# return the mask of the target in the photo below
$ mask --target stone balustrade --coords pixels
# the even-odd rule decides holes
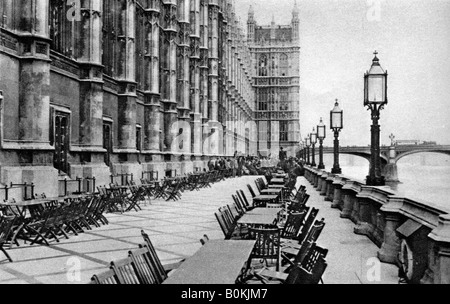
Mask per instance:
[[[402,271],[408,282],[413,283],[431,284],[450,283],[450,216],[447,211],[428,202],[401,196],[389,187],[378,187],[366,186],[364,182],[340,175],[336,175],[306,166],[305,171],[305,177],[327,201],[331,202],[330,207],[341,210],[340,218],[349,219],[355,224],[354,233],[367,236],[371,240],[379,247],[378,258],[385,263],[396,264]]]

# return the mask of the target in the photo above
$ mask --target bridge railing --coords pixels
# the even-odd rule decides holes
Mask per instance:
[[[336,175],[310,167],[305,167],[305,177],[324,197],[324,199],[331,202],[330,207],[341,209],[341,218],[349,219],[355,223],[354,233],[367,236],[371,240],[379,247],[378,257],[382,262],[394,264],[398,266],[402,275],[409,283],[450,283],[450,216],[446,210],[431,203],[398,195],[396,192],[387,187],[376,187],[366,186],[363,181],[359,181],[342,175]]]

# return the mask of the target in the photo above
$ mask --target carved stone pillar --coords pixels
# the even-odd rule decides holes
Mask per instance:
[[[190,34],[191,31],[190,26],[190,4],[189,0],[177,0],[178,20],[178,30],[177,71],[177,92],[178,114],[179,119],[183,121],[189,121],[191,109],[190,106],[191,101],[190,98],[190,59],[191,55]],[[185,151],[190,151],[190,145],[186,147]]]
[[[378,217],[380,208],[388,202],[388,195],[393,195],[394,193],[387,190],[388,189],[383,189],[365,186],[362,186],[362,190],[357,195],[357,204],[359,207],[358,211],[355,210],[354,215],[357,225],[354,229],[354,233],[368,236],[373,242],[379,246],[383,243],[382,236],[378,229],[380,222]],[[386,223],[392,224],[392,220]]]
[[[446,214],[439,217],[439,222],[438,227],[431,232],[429,236],[433,243],[434,257],[436,265],[433,272],[434,276],[433,284],[450,284],[450,215]]]
[[[177,20],[177,5],[176,0],[163,0],[164,7],[163,22],[164,35],[162,38],[164,44],[162,56],[164,57],[161,67],[161,77],[162,99],[164,116],[163,129],[164,135],[163,148],[164,152],[172,152],[172,145],[175,138],[178,134],[178,129],[173,127],[177,120],[177,77],[177,46],[176,41],[178,21]]]
[[[208,76],[209,71],[208,64],[208,53],[209,19],[209,0],[200,0],[200,68],[200,105],[202,117],[202,140],[201,144],[202,148],[202,154],[205,155],[209,154],[209,149],[206,148],[206,144],[204,143],[209,133],[209,128],[207,124],[210,118],[209,115],[208,94],[209,89]]]
[[[334,199],[334,192],[335,194],[334,187],[335,189],[334,182],[334,175],[330,174],[327,179],[326,182],[326,188],[325,201],[330,201],[331,203]]]
[[[218,92],[219,94],[218,85],[218,69],[219,63],[218,52],[219,43],[218,45],[219,25],[219,9],[218,0],[210,0],[209,3],[209,65],[209,81],[210,85],[209,92],[209,98],[211,105],[211,119],[214,123],[218,121]]]
[[[80,106],[79,145],[83,152],[98,152],[103,150],[103,82],[102,78],[103,72],[101,48],[102,26],[102,13],[103,1],[82,1],[81,14],[80,35],[77,37],[78,57],[80,68]]]
[[[400,250],[400,240],[398,235],[396,231],[400,224],[400,215],[399,211],[403,204],[402,199],[398,199],[394,197],[390,197],[387,204],[386,204],[379,210],[381,211],[385,221],[383,242],[381,248],[378,252],[378,257],[381,261],[386,263],[397,264],[398,260],[398,254]]]
[[[201,31],[200,0],[190,0],[190,21],[191,19],[190,28],[190,46],[191,50],[190,57],[190,100],[191,116],[192,138],[192,153],[197,156],[201,156],[202,150],[202,117],[200,97],[200,37]]]
[[[3,142],[2,148],[7,155],[15,155],[19,159],[26,155],[23,165],[17,166],[3,162],[1,168],[1,178],[3,183],[15,182],[20,183],[26,182],[35,184],[35,192],[41,191],[51,196],[58,195],[58,172],[53,166],[54,147],[50,145],[50,67],[49,10],[49,0],[9,1],[3,0],[4,16],[1,17],[7,28],[14,29],[13,33],[17,41],[13,41],[13,49],[18,52],[13,55],[18,68],[14,73],[18,73],[18,86],[9,87],[2,83],[0,88],[5,90],[5,99],[0,107],[5,107],[5,103],[13,101],[18,109],[18,114],[8,113],[12,115],[18,115],[18,125],[15,132],[7,141],[2,138]],[[8,90],[16,90],[13,94],[16,99],[10,100]],[[10,71],[2,65],[2,76]],[[0,57],[10,56],[4,47],[4,52]],[[8,42],[8,33],[4,41],[6,46]]]
[[[358,210],[357,209],[355,205],[356,198],[356,194],[360,192],[362,187],[358,184],[350,180],[343,185],[342,189],[342,193],[344,202],[343,209],[341,212],[340,217],[350,219],[354,222],[354,213],[356,214]]]
[[[19,6],[16,11],[18,14],[15,25],[19,39],[20,60],[19,81],[19,131],[18,138],[22,148],[29,148],[35,150],[51,150],[49,139],[49,135],[50,121],[49,117],[50,109],[50,61],[49,56],[50,50],[50,44],[48,24],[48,14],[49,0],[31,0],[29,1],[21,1],[15,3]]]
[[[319,191],[321,196],[325,196],[326,194],[327,189],[327,185],[328,173],[324,172],[319,177],[321,181],[320,186],[318,190]]]
[[[116,78],[119,85],[118,104],[118,123],[119,127],[118,136],[118,147],[121,152],[130,153],[136,152],[136,100],[135,63],[136,65],[135,54],[135,1],[121,0],[123,10],[120,15],[119,20],[120,27],[118,28],[119,34],[118,61],[119,59]]]
[[[342,188],[345,183],[345,179],[339,176],[336,176],[336,179],[334,183],[333,182],[334,188],[334,193],[333,202],[332,200],[331,208],[337,208],[341,210],[342,212],[343,206],[343,193]]]
[[[160,14],[160,9],[159,5],[154,7],[148,7],[145,12],[148,23],[146,30],[146,39],[148,39],[148,48],[145,53],[144,58],[144,63],[146,67],[144,98],[145,102],[144,115],[144,130],[145,134],[144,149],[146,152],[155,153],[161,152],[160,149],[161,132],[160,134],[161,118],[161,105],[160,101],[161,97],[160,90],[160,32],[160,26],[159,22]]]
[[[219,129],[218,122],[218,113],[219,91],[219,50],[218,52],[219,44],[219,9],[218,0],[209,0],[208,12],[209,16],[209,28],[208,41],[209,55],[208,61],[209,72],[208,79],[209,87],[208,102],[210,105],[209,112],[211,132],[214,134],[209,139],[213,141],[209,145],[211,149],[210,154],[215,155],[219,154],[220,141],[219,132],[223,131]]]

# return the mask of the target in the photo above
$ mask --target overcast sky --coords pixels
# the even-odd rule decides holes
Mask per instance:
[[[388,85],[388,93],[389,103],[381,113],[381,144],[390,144],[389,134],[394,133],[397,139],[413,139],[435,141],[441,144],[450,144],[450,0],[297,0],[300,11],[301,55],[300,65],[301,82],[300,109],[302,139],[318,124],[320,117],[324,118],[326,125],[329,126],[329,111],[333,108],[336,97],[340,100],[344,113],[344,129],[340,135],[341,145],[370,145],[370,113],[363,106],[363,75],[371,66],[374,50],[378,51],[381,66],[389,72]],[[294,0],[235,0],[237,11],[245,28],[249,5],[253,3],[257,23],[261,25],[270,23],[273,14],[277,24],[287,24],[291,23]],[[324,144],[332,146],[332,136],[328,129],[328,137]]]

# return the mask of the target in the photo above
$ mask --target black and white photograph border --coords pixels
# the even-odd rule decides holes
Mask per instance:
[[[0,13],[0,284],[64,284],[241,285],[229,289],[185,288],[175,294],[178,300],[261,299],[275,295],[266,284],[450,284],[450,207],[446,205],[450,192],[450,111],[447,100],[450,96],[450,0],[28,0],[1,0]]]

